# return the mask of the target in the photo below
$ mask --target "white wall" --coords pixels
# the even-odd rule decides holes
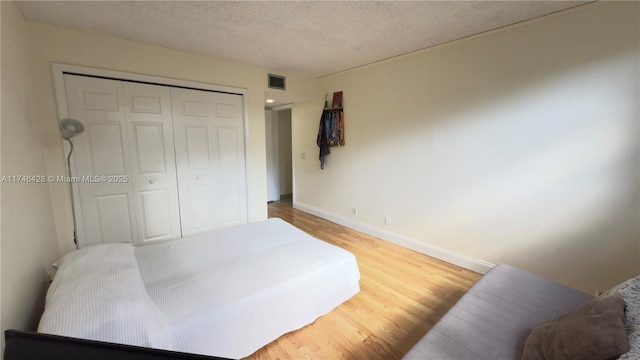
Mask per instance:
[[[267,178],[267,201],[276,201],[280,199],[280,184],[279,157],[278,134],[278,125],[277,116],[274,120],[274,112],[271,110],[265,110],[265,122],[266,156]]]
[[[391,238],[431,246],[484,262],[512,264],[592,293],[638,274],[640,233],[639,194],[639,3],[599,2],[554,16],[442,46],[323,79],[321,93],[343,90],[346,119],[346,147],[332,148],[324,171],[320,171],[315,140],[323,102],[318,99],[293,105],[296,206]],[[391,216],[391,226],[384,225],[384,216]],[[352,207],[358,207],[358,216],[351,215]]]
[[[89,31],[55,26],[31,21],[30,26],[34,52],[33,74],[38,82],[34,100],[39,105],[34,109],[43,131],[43,141],[45,148],[45,161],[50,175],[62,175],[66,173],[63,149],[57,126],[58,117],[50,63],[55,62],[178,79],[247,89],[248,115],[249,121],[247,151],[249,210],[249,221],[257,221],[267,218],[266,197],[266,181],[264,95],[267,88],[267,70],[252,66],[223,61],[182,51],[131,41]],[[71,211],[67,186],[63,184],[51,184],[51,196],[54,209],[57,237],[62,254],[73,250]],[[287,74],[288,91],[295,92],[306,88],[312,81],[308,79]]]
[[[1,329],[35,330],[43,306],[44,296],[48,283],[48,274],[51,264],[59,257],[48,186],[44,184],[22,183],[2,183],[1,212],[2,216],[1,239]],[[30,67],[32,57],[28,25],[14,2],[1,1],[1,92],[1,176],[46,174],[39,121],[33,110],[36,105],[33,98],[34,80]],[[1,340],[4,346],[4,335]]]
[[[285,109],[273,113],[277,114],[278,130],[279,133],[278,137],[279,149],[278,153],[279,157],[279,172],[280,194],[285,195],[292,194],[292,140],[291,117],[291,109]]]

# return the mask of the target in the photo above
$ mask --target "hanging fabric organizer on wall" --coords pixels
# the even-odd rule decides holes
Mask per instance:
[[[330,147],[336,146],[340,147],[345,145],[345,141],[344,137],[345,131],[345,123],[344,112],[342,106],[342,92],[335,92],[333,98],[332,107],[328,109],[328,103],[325,95],[325,104],[320,121],[317,139],[317,144],[319,148],[319,157],[321,169],[324,169],[325,158],[330,152]]]

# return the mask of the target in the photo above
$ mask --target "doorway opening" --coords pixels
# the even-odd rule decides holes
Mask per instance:
[[[269,109],[265,110],[266,128],[267,172],[267,202],[278,201],[289,206],[293,206],[293,185],[292,162],[292,136],[291,107],[286,108],[274,109]]]

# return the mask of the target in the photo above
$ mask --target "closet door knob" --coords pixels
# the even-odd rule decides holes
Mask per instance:
[[[157,181],[154,179],[150,179],[149,182],[149,184],[153,184]]]

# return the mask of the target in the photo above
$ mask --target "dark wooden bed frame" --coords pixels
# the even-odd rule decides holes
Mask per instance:
[[[230,360],[224,358],[178,352],[96,341],[40,333],[14,330],[5,330],[5,341],[4,360],[85,360],[89,359],[94,360],[198,360]]]

